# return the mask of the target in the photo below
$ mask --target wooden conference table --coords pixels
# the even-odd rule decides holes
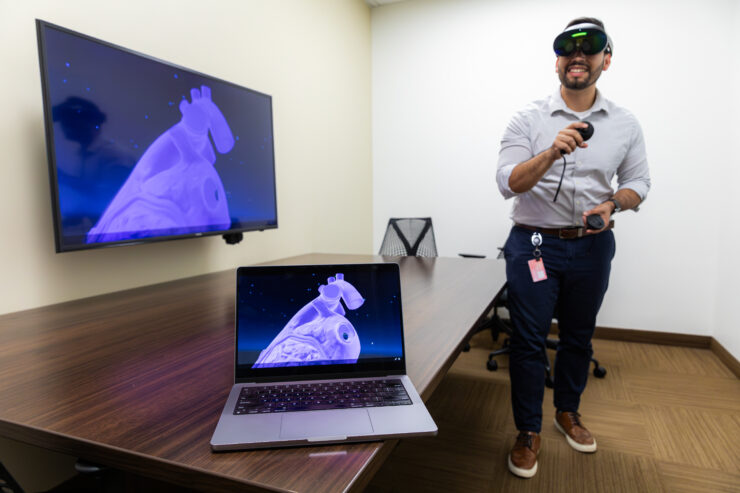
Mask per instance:
[[[212,453],[209,442],[233,381],[234,309],[235,272],[231,270],[0,316],[0,435],[6,437],[107,465],[129,472],[206,491],[362,491],[398,441],[223,453]],[[477,320],[484,315],[504,280],[504,262],[488,259],[389,257],[362,255],[311,254],[274,261],[269,264],[314,264],[395,261],[400,262],[408,373],[424,400],[428,399],[465,344]]]

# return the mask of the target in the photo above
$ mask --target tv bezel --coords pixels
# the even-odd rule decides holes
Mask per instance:
[[[274,140],[274,125],[272,96],[250,88],[154,57],[40,19],[36,19],[37,38],[44,113],[45,141],[51,193],[53,223],[56,253],[133,245],[183,239],[222,235],[230,235],[278,228],[277,179]],[[268,98],[269,104],[272,161],[273,190],[275,219],[273,223],[262,224],[258,227],[234,228],[226,230],[210,231],[182,234],[156,236],[106,242],[69,245],[63,242],[63,228],[60,207],[57,169],[52,112],[49,90],[47,66],[45,56],[46,40],[44,30],[46,26],[76,37],[171,67],[177,70],[187,72],[192,75],[232,86]]]

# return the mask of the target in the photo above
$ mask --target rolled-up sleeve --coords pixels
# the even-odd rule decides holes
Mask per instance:
[[[502,138],[497,170],[496,179],[499,190],[505,199],[511,198],[517,195],[509,186],[509,179],[513,170],[518,164],[528,160],[533,156],[531,142],[529,135],[529,124],[523,113],[518,113],[511,120],[506,129]]]
[[[617,175],[618,189],[630,189],[637,193],[642,202],[645,200],[650,189],[651,183],[643,133],[639,123],[634,118],[632,135],[629,149],[624,159],[618,168]]]

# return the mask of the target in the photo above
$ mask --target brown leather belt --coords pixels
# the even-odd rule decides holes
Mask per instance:
[[[582,227],[550,228],[542,228],[523,224],[515,223],[515,226],[525,229],[538,232],[549,235],[557,236],[561,239],[574,239],[586,236],[586,228]],[[614,228],[615,221],[610,219],[609,223],[602,232]]]

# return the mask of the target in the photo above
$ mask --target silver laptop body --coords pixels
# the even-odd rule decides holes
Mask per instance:
[[[237,270],[235,380],[211,441],[211,448],[217,451],[374,440],[436,434],[438,429],[406,373],[399,267],[392,263],[362,264],[241,267]]]

